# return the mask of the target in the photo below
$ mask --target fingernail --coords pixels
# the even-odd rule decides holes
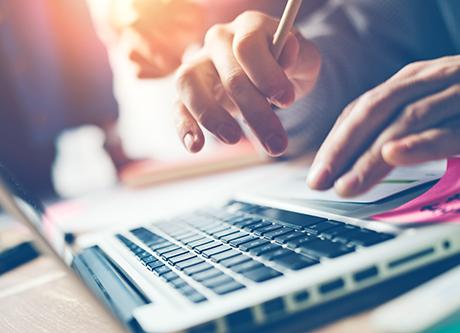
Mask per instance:
[[[190,133],[188,133],[184,136],[183,141],[183,142],[185,146],[188,151],[192,151],[192,147],[194,143],[194,136]]]
[[[275,104],[280,107],[286,107],[290,105],[292,103],[293,99],[292,93],[289,91],[284,91],[286,92],[281,92],[274,96],[272,99]]]
[[[279,134],[275,133],[271,133],[264,139],[264,144],[267,150],[271,155],[276,156],[281,154],[284,153],[286,143],[284,137]]]
[[[320,162],[319,163],[313,164],[308,172],[307,179],[307,183],[311,189],[326,189],[330,187],[329,183],[330,173],[327,167],[325,167],[324,163]]]
[[[353,170],[351,170],[341,177],[336,181],[334,186],[336,190],[337,193],[342,196],[352,196],[356,194],[359,188],[360,181],[358,176],[356,172]]]
[[[218,128],[217,133],[220,139],[226,143],[234,143],[236,139],[236,131],[232,126],[225,124],[223,124]]]

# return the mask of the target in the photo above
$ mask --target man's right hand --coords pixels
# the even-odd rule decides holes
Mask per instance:
[[[186,148],[191,152],[199,152],[204,144],[204,137],[199,125],[203,126],[224,143],[233,144],[237,143],[241,137],[242,131],[234,117],[241,114],[248,125],[268,154],[274,156],[282,155],[287,147],[288,139],[280,121],[271,107],[272,103],[282,108],[290,105],[310,92],[315,86],[321,66],[321,58],[315,46],[304,38],[294,27],[286,42],[278,62],[273,57],[271,51],[273,36],[280,21],[259,12],[248,11],[242,14],[229,24],[215,25],[206,34],[204,46],[191,61],[182,65],[176,74],[176,87],[180,98],[173,108],[176,129]]]

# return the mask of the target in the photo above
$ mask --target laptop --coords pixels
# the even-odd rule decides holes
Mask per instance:
[[[460,251],[460,226],[446,224],[410,226],[390,224],[369,220],[367,216],[396,207],[428,189],[422,187],[402,193],[372,205],[335,204],[271,198],[249,192],[239,194],[227,202],[206,207],[170,218],[140,223],[132,227],[119,226],[86,235],[73,244],[66,243],[64,235],[47,220],[39,203],[31,199],[14,181],[2,174],[0,185],[0,206],[34,231],[42,249],[74,271],[87,288],[124,329],[134,332],[264,332],[314,309],[328,310],[328,304],[355,294],[448,258],[457,258]]]

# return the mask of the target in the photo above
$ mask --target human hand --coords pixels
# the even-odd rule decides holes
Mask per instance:
[[[404,166],[442,159],[460,154],[460,56],[453,56],[427,61],[409,64],[387,81],[359,97],[344,110],[316,155],[307,178],[307,184],[313,189],[324,190],[333,186],[338,194],[345,197],[357,195],[366,191],[388,174],[396,166]]]
[[[184,53],[189,46],[202,40],[206,31],[207,19],[204,8],[199,4],[189,0],[134,0],[133,3],[120,0],[115,0],[112,10],[111,24],[118,33],[120,43],[127,52],[130,60],[135,64],[138,78],[159,78],[172,74],[181,64]]]
[[[180,67],[176,75],[176,86],[179,98],[173,109],[175,126],[179,136],[187,149],[191,152],[199,152],[204,144],[204,137],[199,125],[201,124],[221,141],[228,144],[235,144],[240,140],[242,133],[241,129],[234,117],[241,115],[267,153],[273,156],[281,155],[286,149],[288,140],[280,121],[271,107],[271,103],[281,107],[286,107],[312,90],[316,83],[321,64],[320,56],[314,45],[302,37],[297,30],[293,27],[277,63],[271,52],[273,36],[280,21],[258,12],[248,11],[238,16],[233,22],[223,25],[215,25],[206,34],[205,43],[194,59]]]

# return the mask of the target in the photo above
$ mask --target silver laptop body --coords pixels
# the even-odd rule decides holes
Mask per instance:
[[[373,221],[365,217],[395,207],[421,193],[423,189],[415,190],[372,206],[341,205],[313,202],[281,200],[243,193],[231,201],[166,219],[144,222],[130,228],[115,226],[111,229],[92,233],[80,238],[72,250],[71,260],[67,260],[92,292],[128,330],[138,332],[241,332],[268,331],[278,324],[326,304],[444,259],[454,257],[460,253],[460,226],[446,224],[401,226]],[[42,220],[34,218],[36,211],[0,181],[0,206],[43,235]],[[46,239],[62,258],[68,247],[56,229],[52,240]],[[288,325],[280,331],[290,330]]]

